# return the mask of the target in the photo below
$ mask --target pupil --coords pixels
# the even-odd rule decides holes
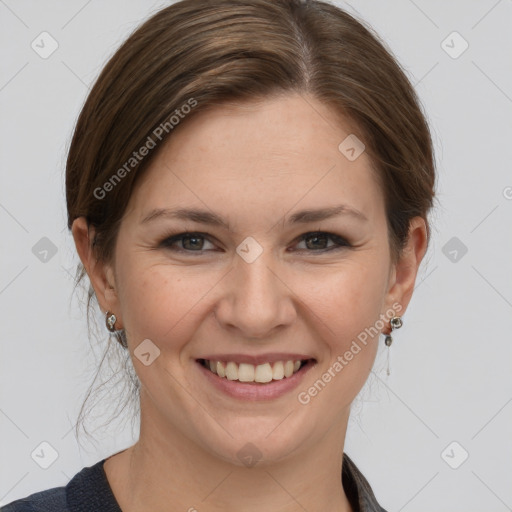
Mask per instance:
[[[197,243],[192,245],[194,246],[191,248],[201,248],[201,244],[197,242],[200,240],[200,237],[194,236],[188,236],[184,238],[184,244],[191,241],[192,240],[196,242]]]
[[[318,242],[319,238],[321,240],[323,239],[325,242],[325,235],[313,235],[308,238],[309,240],[313,240],[317,242]],[[315,248],[315,246],[312,247]],[[317,245],[316,247],[318,247]]]

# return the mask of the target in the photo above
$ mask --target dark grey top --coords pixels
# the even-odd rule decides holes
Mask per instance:
[[[58,487],[34,493],[24,498],[14,501],[0,509],[0,512],[122,512],[114,496],[103,467],[106,458],[89,467],[85,467],[72,478],[66,486]],[[347,454],[344,454],[342,469],[342,481],[345,492],[354,512],[386,512],[378,503],[368,482]]]

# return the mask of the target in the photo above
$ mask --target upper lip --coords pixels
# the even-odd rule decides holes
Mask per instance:
[[[197,359],[205,359],[211,361],[221,361],[251,364],[255,366],[266,363],[271,363],[279,361],[315,359],[308,355],[296,353],[268,353],[266,354],[257,355],[239,354],[216,354],[206,355]]]

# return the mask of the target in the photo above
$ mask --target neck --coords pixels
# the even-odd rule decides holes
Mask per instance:
[[[341,418],[317,443],[305,448],[299,447],[295,452],[280,460],[269,463],[261,461],[250,467],[234,465],[195,443],[178,429],[154,415],[149,416],[141,409],[141,426],[139,440],[135,445],[109,458],[104,465],[106,474],[115,496],[123,512],[150,510],[156,512],[172,510],[194,512],[232,512],[236,511],[253,512],[264,510],[270,512],[295,512],[307,510],[327,510],[339,512],[353,512],[343,489],[341,481],[342,456],[349,411],[345,411]]]

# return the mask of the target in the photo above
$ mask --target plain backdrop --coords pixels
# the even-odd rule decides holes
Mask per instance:
[[[400,61],[418,91],[433,131],[439,177],[431,247],[419,272],[413,299],[391,349],[391,376],[385,375],[386,356],[383,340],[371,377],[353,406],[345,448],[371,484],[378,499],[387,510],[410,512],[497,512],[512,510],[512,257],[512,1],[356,0],[337,4],[375,28]],[[90,87],[109,56],[140,22],[168,3],[137,0],[84,1],[0,0],[0,153],[1,177],[0,200],[1,245],[0,276],[0,505],[46,488],[64,485],[78,470],[134,443],[130,425],[96,431],[97,444],[78,442],[71,430],[98,361],[88,341],[84,308],[73,292],[73,278],[78,260],[66,223],[64,164],[73,126]],[[45,59],[31,45],[45,36],[47,52],[57,43],[58,48]],[[42,450],[56,460],[45,470],[35,455]],[[100,329],[106,343],[107,332]]]

